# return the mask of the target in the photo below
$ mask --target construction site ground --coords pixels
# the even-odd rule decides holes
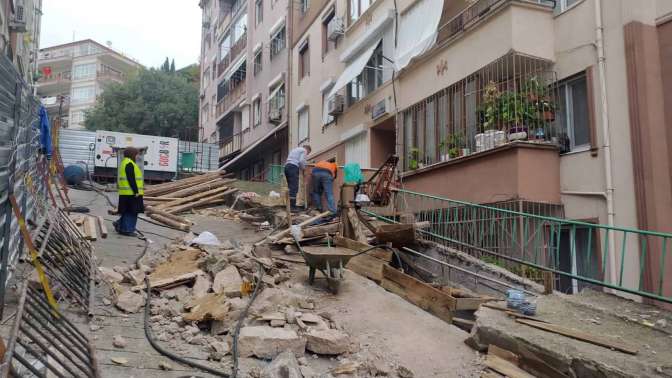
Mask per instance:
[[[307,284],[307,268],[302,264],[289,263],[293,273],[290,280],[284,283],[289,290],[311,296],[315,301],[316,310],[329,312],[333,318],[352,338],[353,348],[359,356],[367,355],[369,361],[375,361],[389,370],[389,376],[397,376],[399,367],[417,377],[478,377],[481,369],[479,354],[463,343],[469,334],[433,316],[412,304],[386,291],[376,284],[349,271],[338,295],[329,294],[319,282],[313,288]],[[102,282],[96,289],[94,317],[89,321],[85,316],[67,313],[94,341],[98,363],[102,377],[206,377],[211,375],[181,364],[161,355],[151,347],[145,336],[143,312],[128,314],[123,313],[110,304],[110,286]],[[109,237],[93,242],[100,266],[111,268],[117,266],[131,266],[142,253],[145,245],[141,239],[115,234],[111,221],[117,218],[107,214],[108,204],[97,192],[70,190],[72,204],[90,207],[92,215],[102,215],[110,232]],[[193,214],[187,217],[195,222],[194,231],[210,231],[221,240],[235,240],[241,243],[251,243],[265,236],[254,227],[243,222]],[[182,232],[139,221],[138,227],[151,242],[150,249],[159,249],[172,240],[184,236]],[[316,377],[329,377],[329,371],[339,364],[348,361],[348,354],[332,358],[306,353]],[[202,346],[183,343],[175,353],[212,367],[225,369],[231,363],[208,361],[208,354]],[[240,377],[253,376],[254,367],[262,368],[270,362],[254,358],[243,358],[240,362]],[[123,348],[114,347],[112,339],[116,336],[123,336],[129,343]],[[12,321],[3,323],[2,332],[6,338]],[[6,310],[6,317],[14,311],[10,302]],[[362,376],[356,373],[342,376]],[[162,343],[167,349],[172,347]]]

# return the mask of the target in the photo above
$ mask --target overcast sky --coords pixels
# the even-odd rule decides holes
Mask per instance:
[[[113,48],[134,58],[145,66],[154,67],[161,65],[166,57],[174,58],[178,68],[197,62],[200,50],[201,20],[201,10],[198,6],[198,0],[116,0],[112,1],[94,0],[43,0],[43,11],[40,48],[73,42],[73,31],[75,40],[90,38],[104,45],[110,40]]]

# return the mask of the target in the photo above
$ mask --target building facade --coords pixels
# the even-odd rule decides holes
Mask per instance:
[[[42,7],[42,0],[0,0],[0,50],[5,54],[10,57],[27,83],[33,84],[38,75],[37,70],[37,66],[41,25]]]
[[[336,158],[339,163],[356,162],[363,167],[378,167],[391,153],[400,156],[400,179],[405,189],[480,204],[517,203],[523,211],[627,228],[672,232],[672,170],[672,133],[668,130],[672,117],[672,2],[664,0],[474,0],[314,0],[293,8],[290,68],[289,147],[309,143],[315,159]],[[628,267],[621,277],[624,286],[645,287],[655,285],[664,251],[651,247],[645,250],[635,237],[618,246],[604,234],[602,240],[590,239],[585,243],[628,250],[626,261],[617,263],[613,256],[599,256],[613,276],[626,262]],[[571,237],[586,238],[581,230],[571,232]],[[590,259],[585,250],[576,250],[578,257]],[[574,261],[573,269],[591,269]],[[666,260],[667,273],[672,269],[672,261]],[[671,296],[672,286],[663,290]]]
[[[231,1],[203,0],[200,5],[203,10],[201,105],[200,122],[201,140],[212,142],[217,140],[220,145],[220,163],[229,171],[237,173],[238,177],[248,180],[266,180],[271,173],[271,167],[281,164],[287,152],[287,90],[286,86],[288,58],[287,0],[243,0]]]
[[[110,82],[122,82],[133,72],[139,69],[141,65],[132,59],[108,47],[88,39],[61,45],[53,46],[41,49],[39,53],[39,66],[40,78],[37,83],[37,93],[42,99],[50,115],[61,115],[63,128],[84,129],[85,112],[95,105],[96,98],[102,93],[106,84]]]

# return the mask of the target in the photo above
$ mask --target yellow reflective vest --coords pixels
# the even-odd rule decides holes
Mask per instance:
[[[130,164],[132,165],[134,170],[135,180],[138,190],[139,195],[144,195],[144,182],[141,170],[136,163],[129,158],[124,158],[121,163],[118,169],[118,195],[128,195],[132,196],[134,193],[128,181],[125,170],[127,165]]]

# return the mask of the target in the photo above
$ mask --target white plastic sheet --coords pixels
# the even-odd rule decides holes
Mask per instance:
[[[444,0],[421,0],[404,13],[399,17],[398,34],[398,41],[394,59],[395,71],[399,71],[408,65],[413,58],[422,54],[430,49],[436,41],[438,33],[438,29],[443,7]]]

